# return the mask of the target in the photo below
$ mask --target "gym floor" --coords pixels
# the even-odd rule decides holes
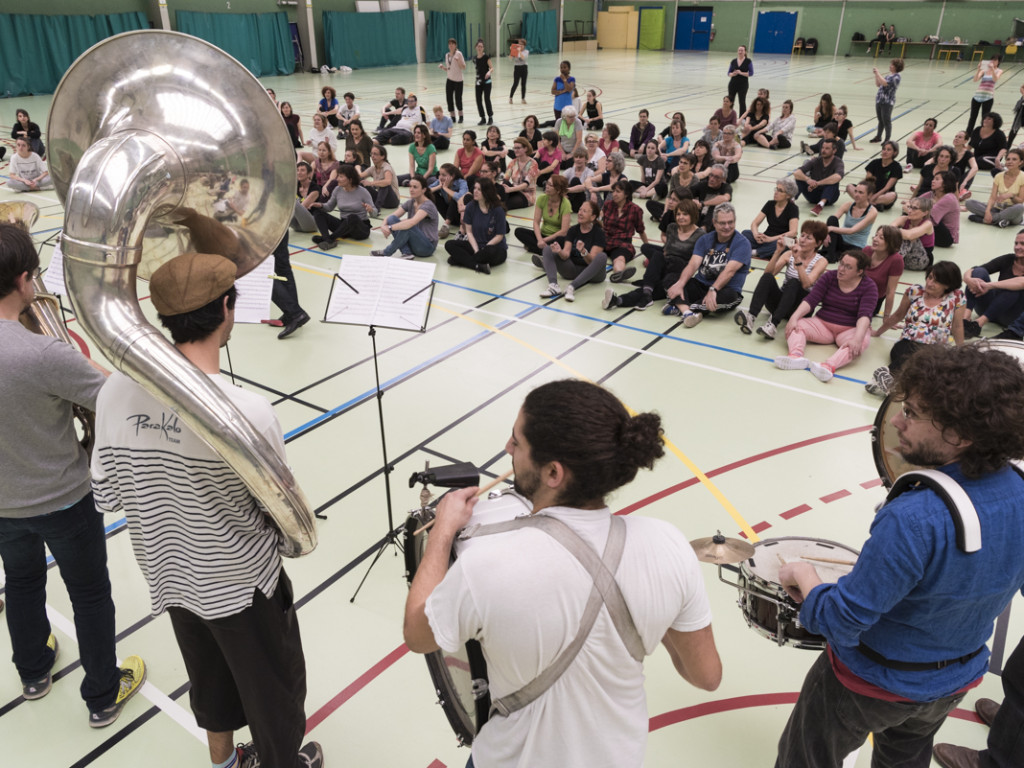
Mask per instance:
[[[285,565],[295,584],[307,664],[309,733],[322,743],[328,765],[461,766],[467,761],[438,706],[424,661],[404,648],[401,627],[406,587],[403,558],[393,546],[386,550],[354,602],[349,601],[386,533],[420,503],[405,479],[425,466],[468,460],[493,477],[511,467],[502,450],[525,392],[550,379],[581,376],[609,387],[631,408],[661,413],[669,449],[660,463],[609,499],[613,510],[670,519],[690,540],[712,535],[825,539],[860,548],[883,492],[872,453],[870,431],[881,403],[862,386],[887,359],[896,331],[874,341],[864,355],[825,385],[806,372],[779,371],[770,361],[786,351],[784,341],[742,335],[729,316],[711,318],[692,330],[657,311],[601,310],[604,285],[581,288],[574,303],[537,298],[547,280],[512,239],[507,263],[488,276],[448,266],[441,248],[433,258],[436,282],[426,333],[379,330],[377,340],[388,455],[395,468],[390,484],[393,520],[388,517],[370,340],[364,327],[312,322],[284,342],[267,325],[237,325],[229,349],[237,383],[271,398],[286,434],[290,464],[321,519],[318,550]],[[50,582],[49,610],[62,650],[53,691],[41,701],[24,702],[13,665],[0,665],[0,737],[6,764],[55,766],[204,765],[209,755],[188,707],[186,675],[166,617],[150,617],[147,590],[121,520],[110,517],[108,550],[117,613],[118,655],[141,654],[149,666],[148,684],[108,730],[90,730],[78,691],[81,676],[68,597],[56,572]],[[678,677],[661,649],[646,661],[651,723],[647,765],[771,765],[778,738],[815,652],[779,646],[747,627],[734,588],[719,581],[716,567],[704,565],[725,677],[717,692],[697,692]],[[696,136],[726,91],[727,54],[605,51],[571,57],[579,88],[598,88],[605,115],[626,133],[645,106],[659,131],[679,109]],[[756,57],[750,95],[768,85],[776,111],[786,97],[796,102],[798,142],[822,91],[848,107],[861,150],[846,150],[847,179],[859,179],[880,145],[873,145],[875,88],[870,59]],[[367,126],[398,84],[417,94],[426,108],[443,103],[444,75],[432,64],[334,74],[266,78],[263,83],[293,105],[307,131],[322,84],[356,92]],[[901,143],[931,115],[944,138],[965,127],[972,88],[970,64],[908,61],[895,108],[894,138]],[[301,303],[314,318],[323,318],[332,277],[345,254],[364,255],[385,242],[377,230],[367,242],[346,242],[329,253],[318,251],[308,235],[292,232],[289,240]],[[531,56],[527,106],[506,103],[512,68],[506,58],[497,64],[494,92],[495,120],[509,142],[528,113],[549,119],[558,55]],[[747,229],[779,178],[800,167],[800,153],[746,148],[734,194],[738,229]],[[965,267],[1011,251],[1016,228],[1003,230],[964,222],[959,246],[935,252]],[[981,748],[987,733],[970,708],[978,696],[1001,698],[999,678],[991,673],[940,731],[939,739]],[[48,265],[64,212],[55,192],[16,195],[0,184],[0,200],[30,200],[42,209],[33,234]],[[994,639],[993,672],[1024,631],[1020,599]],[[1010,64],[996,91],[995,110],[1010,116],[1024,68]],[[6,123],[20,106],[45,126],[51,97],[12,98],[0,111]],[[464,128],[477,126],[470,82]],[[973,187],[975,199],[985,199],[991,186],[986,174]],[[396,172],[406,172],[405,147],[391,151]],[[869,742],[846,765],[869,766]],[[513,211],[511,226],[526,226],[533,211]],[[923,273],[906,272],[900,290],[923,280]],[[8,634],[0,631],[0,657],[9,658]],[[756,262],[746,290],[752,290],[764,262]],[[829,350],[810,346],[809,357],[823,361]],[[896,218],[891,211],[880,214],[878,225]]]

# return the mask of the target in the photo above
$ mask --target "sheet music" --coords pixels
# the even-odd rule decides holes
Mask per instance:
[[[266,258],[248,274],[236,280],[238,295],[235,307],[235,323],[258,323],[270,317],[270,306],[274,281],[273,276],[274,259]]]
[[[338,268],[338,278],[334,281],[324,321],[378,326],[417,331],[423,328],[425,315],[428,308],[435,265],[430,262],[365,256],[345,255]]]
[[[49,266],[44,273],[42,277],[42,281],[49,292],[55,295],[66,296],[67,293],[64,276],[64,272],[63,257],[59,238],[54,244],[53,253]]]

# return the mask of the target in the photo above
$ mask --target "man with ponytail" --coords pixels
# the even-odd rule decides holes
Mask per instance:
[[[487,659],[493,714],[474,740],[470,765],[491,768],[568,765],[635,767],[643,766],[648,720],[643,683],[643,658],[664,644],[680,676],[705,691],[718,688],[722,667],[713,638],[709,605],[696,557],[683,534],[670,523],[639,516],[613,516],[605,497],[633,480],[640,468],[649,468],[664,454],[660,416],[649,412],[631,416],[614,395],[593,383],[566,379],[545,384],[527,394],[505,449],[512,456],[516,490],[529,501],[531,513],[508,523],[470,527],[476,488],[453,491],[441,500],[423,559],[410,589],[405,618],[405,641],[414,652],[455,651],[471,638],[480,641]],[[454,538],[463,529],[459,558],[448,568]],[[606,577],[599,590],[592,574]]]

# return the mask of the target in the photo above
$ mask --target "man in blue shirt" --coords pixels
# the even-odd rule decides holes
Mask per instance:
[[[736,231],[736,212],[730,202],[716,205],[713,215],[714,231],[702,236],[695,244],[692,257],[677,281],[667,290],[668,302],[661,312],[666,315],[681,314],[684,326],[690,328],[700,323],[706,313],[721,313],[733,309],[741,303],[743,286],[750,267],[752,252],[750,242]]]
[[[833,584],[822,583],[810,563],[789,563],[780,568],[780,582],[801,605],[800,621],[807,630],[827,637],[828,647],[809,672],[780,742],[776,767],[837,767],[874,732],[873,768],[928,768],[935,732],[969,689],[979,684],[988,666],[989,652],[985,645],[994,621],[1024,583],[1024,518],[1024,478],[1009,461],[1024,458],[1024,372],[1014,357],[976,345],[959,348],[929,344],[911,358],[900,372],[894,395],[904,406],[891,420],[899,435],[898,451],[910,464],[933,468],[959,485],[970,501],[950,508],[929,485],[918,484],[886,502],[875,517],[870,536],[851,572]],[[971,547],[972,534],[980,539],[980,548]],[[971,504],[977,513],[972,525]]]

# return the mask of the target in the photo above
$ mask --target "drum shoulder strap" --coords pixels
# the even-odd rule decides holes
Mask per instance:
[[[600,556],[566,524],[552,517],[541,515],[518,518],[511,521],[467,528],[459,537],[464,539],[526,528],[536,528],[551,536],[570,552],[590,574],[594,582],[575,638],[540,675],[517,691],[493,702],[490,714],[507,715],[524,707],[538,698],[558,680],[575,659],[588,637],[602,606],[606,605],[613,623],[629,653],[636,661],[641,662],[645,656],[643,644],[614,576],[625,546],[626,524],[620,517],[612,516],[604,553]]]
[[[886,501],[892,500],[911,487],[923,485],[934,491],[945,504],[952,517],[956,533],[957,548],[966,553],[978,552],[982,546],[980,521],[973,503],[960,485],[946,474],[935,470],[924,469],[907,472],[897,478],[887,496]],[[1013,468],[1024,477],[1024,473],[1019,465]]]

